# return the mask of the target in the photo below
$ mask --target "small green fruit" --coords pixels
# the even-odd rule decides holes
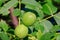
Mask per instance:
[[[18,25],[15,30],[15,35],[19,37],[19,38],[23,38],[27,36],[28,33],[28,29],[25,25],[21,24],[22,25]]]
[[[35,21],[36,19],[36,15],[35,14],[31,12],[28,12],[24,14],[22,18],[23,23],[28,26],[28,25],[32,25]]]

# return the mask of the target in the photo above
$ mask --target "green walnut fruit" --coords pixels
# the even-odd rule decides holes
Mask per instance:
[[[28,25],[32,25],[35,21],[36,19],[36,15],[34,13],[30,12],[26,12],[23,16],[22,19],[23,23],[28,26]]]
[[[26,37],[28,33],[28,29],[25,25],[21,24],[22,25],[19,25],[16,27],[14,32],[17,37],[21,38],[25,38]]]

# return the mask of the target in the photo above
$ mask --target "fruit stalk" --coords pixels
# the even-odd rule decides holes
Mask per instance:
[[[15,28],[18,24],[18,20],[17,17],[13,15],[13,12],[14,8],[12,6],[9,10],[10,12],[10,17]]]

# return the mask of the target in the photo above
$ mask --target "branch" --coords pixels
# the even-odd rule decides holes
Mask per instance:
[[[39,20],[39,22],[41,22],[51,18],[55,16],[57,14],[53,14],[55,15],[52,15],[42,20]]]
[[[16,16],[13,15],[13,12],[14,8],[12,7],[9,9],[10,13],[10,17],[14,26],[16,27],[18,25],[18,21]]]

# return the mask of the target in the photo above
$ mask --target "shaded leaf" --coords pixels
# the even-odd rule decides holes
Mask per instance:
[[[46,32],[48,33],[43,34],[41,38],[39,39],[42,40],[51,40],[54,35],[55,37],[55,34],[53,33]]]
[[[2,2],[5,2],[9,0],[7,0],[2,0]]]
[[[35,24],[34,22],[34,26],[36,30],[41,30],[42,33],[44,30],[44,26],[41,25],[40,22],[36,22]]]
[[[53,0],[55,1],[59,3],[60,3],[60,0]]]
[[[36,30],[35,32],[31,33],[31,35],[36,36],[36,32],[37,34]]]
[[[20,14],[20,10],[17,8],[18,9],[14,9],[13,13],[15,16],[19,16]]]
[[[55,26],[54,25],[50,31],[55,33],[60,30],[60,26],[56,25]]]
[[[15,5],[17,2],[18,4],[18,0],[12,0],[7,3],[5,4],[4,5],[0,10],[0,14],[7,15],[8,15],[9,11],[8,13],[8,9]]]
[[[2,32],[0,32],[0,36],[2,40],[10,40],[7,34]]]
[[[0,25],[1,28],[5,31],[7,31],[9,27],[8,26],[5,21],[1,20]]]
[[[42,10],[43,9],[35,8],[35,10],[38,14],[38,15],[40,18],[41,20],[44,16],[44,14]]]
[[[53,26],[51,22],[47,20],[44,21],[40,23],[42,24],[40,25],[44,26],[44,33],[49,32],[49,29],[50,31]]]

